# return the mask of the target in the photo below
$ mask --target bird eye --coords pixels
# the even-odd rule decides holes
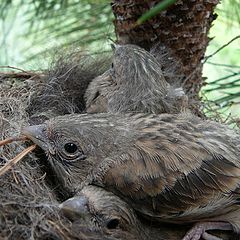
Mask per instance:
[[[114,68],[114,64],[112,63],[111,67]]]
[[[110,219],[107,224],[107,228],[110,229],[116,229],[118,226],[120,222],[119,223],[119,219]]]
[[[71,154],[75,153],[78,149],[77,145],[73,143],[66,143],[64,146],[64,148],[66,152]]]

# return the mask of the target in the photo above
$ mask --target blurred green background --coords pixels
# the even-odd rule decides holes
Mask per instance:
[[[203,98],[213,103],[207,111],[209,114],[213,108],[213,110],[218,109],[219,111],[225,118],[229,116],[236,117],[240,117],[240,1],[224,0],[218,6],[216,10],[218,17],[214,22],[209,35],[213,39],[209,44],[206,54],[207,56],[213,53],[236,37],[237,39],[235,40],[212,57],[204,64],[203,76],[208,77],[206,81],[208,84],[202,88],[202,92]]]
[[[114,30],[112,22],[113,18],[109,1],[73,0],[0,0],[0,22],[1,26],[0,45],[0,66],[12,66],[27,70],[38,70],[47,68],[52,54],[56,51],[66,48],[77,48],[84,51],[89,51],[96,54],[110,50],[110,39],[115,39]],[[212,57],[208,59],[204,66],[203,74],[206,79],[207,84],[202,89],[201,95],[206,102],[205,111],[210,115],[217,112],[221,113],[223,117],[231,116],[240,117],[240,37],[220,51]],[[207,50],[206,56],[208,56],[237,36],[240,36],[240,4],[239,0],[224,0],[218,6],[216,10],[218,17],[214,22],[213,26],[209,35],[212,39]],[[6,68],[1,68],[1,71],[6,71]]]

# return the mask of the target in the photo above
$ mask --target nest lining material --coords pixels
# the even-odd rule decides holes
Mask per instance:
[[[7,170],[3,170],[4,175],[0,176],[0,239],[16,239],[23,240],[30,239],[34,240],[55,239],[53,240],[68,239],[135,239],[131,234],[118,231],[114,233],[101,231],[96,229],[91,229],[83,223],[75,225],[63,216],[59,214],[58,207],[59,203],[53,188],[46,183],[46,173],[42,171],[41,167],[42,163],[32,154],[28,154],[24,160],[13,166],[10,164]],[[83,98],[81,91],[79,99],[71,99],[70,95],[61,99],[64,94],[69,92],[68,85],[69,81],[75,81],[74,89],[84,91],[89,81],[94,77],[103,72],[106,68],[106,62],[98,60],[98,64],[88,57],[80,57],[78,66],[76,66],[76,55],[71,54],[72,61],[60,59],[45,73],[45,77],[31,81],[24,79],[0,78],[0,140],[19,135],[21,128],[28,125],[31,116],[43,112],[48,108],[55,114],[61,114],[68,113],[70,109],[80,113],[83,109],[82,102],[77,102]],[[22,152],[27,146],[20,142],[15,142],[0,147],[0,167],[5,166],[9,159],[16,159],[16,155]],[[57,103],[63,108],[51,109],[51,99],[58,95]],[[61,90],[54,87],[64,74],[66,83],[62,85]],[[76,86],[77,81],[81,81],[80,76],[84,82]],[[59,95],[60,90],[62,95]]]

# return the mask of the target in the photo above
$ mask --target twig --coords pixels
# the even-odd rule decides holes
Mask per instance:
[[[215,65],[216,66],[220,66],[232,68],[240,68],[240,66],[227,64],[216,63],[212,62],[207,62],[207,64]]]
[[[71,239],[67,236],[66,235],[63,230],[62,230],[64,226],[60,227],[59,225],[54,222],[50,220],[48,220],[48,223],[54,227],[56,228],[54,229],[56,229],[60,232],[63,237],[64,235],[64,239]],[[69,231],[69,230],[65,228],[67,231],[68,233]]]
[[[0,72],[0,79],[11,78],[21,78],[25,79],[34,78],[32,77],[40,78],[42,75],[38,73],[30,72],[22,72],[18,73],[10,72],[8,73],[4,72]]]
[[[5,139],[1,141],[0,142],[0,146],[2,146],[15,141],[23,141],[27,140],[27,137],[23,136],[19,136],[21,137],[12,137]]]
[[[14,170],[12,168],[12,174],[14,179],[17,185],[18,183],[19,185],[19,182],[16,175]]]
[[[21,71],[22,72],[28,73],[28,71],[26,71],[17,67],[9,66],[0,66],[0,68],[8,68]]]
[[[213,57],[215,55],[220,51],[225,48],[225,47],[229,45],[234,41],[240,38],[240,35],[237,36],[232,39],[227,43],[222,46],[217,50],[213,53],[208,56],[205,57],[203,62],[202,63],[205,64],[209,58]],[[198,71],[201,66],[202,68],[202,65],[200,64],[197,65],[199,66],[196,66],[195,70],[187,77],[186,77],[181,85],[183,87],[184,87],[188,80]]]
[[[33,145],[25,149],[21,152],[15,157],[9,161],[1,168],[0,169],[0,176],[2,176],[4,174],[15,165],[16,165],[18,161],[19,161],[26,155],[30,152],[34,150],[36,147],[36,145]]]
[[[47,174],[46,171],[42,176],[36,179],[35,180],[35,181],[39,181],[45,178]]]
[[[208,56],[206,56],[204,62],[202,63],[206,63],[207,60],[215,55],[227,46],[229,45],[236,40],[240,38],[240,35],[237,36],[232,39],[227,43],[222,46],[217,50]]]

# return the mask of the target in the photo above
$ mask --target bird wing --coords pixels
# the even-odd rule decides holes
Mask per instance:
[[[234,194],[238,189],[240,177],[239,154],[228,140],[228,136],[223,137],[223,132],[221,133],[214,132],[214,127],[212,134],[208,129],[200,130],[190,131],[188,125],[184,130],[173,125],[170,131],[161,126],[161,131],[156,131],[156,126],[152,130],[148,129],[144,135],[140,137],[128,151],[122,154],[118,158],[104,176],[104,185],[111,190],[124,198],[137,210],[148,216],[152,216],[173,221],[192,219],[197,217],[201,218],[218,215],[220,212],[229,211],[226,207],[227,205],[232,206],[233,202],[237,202],[239,194]],[[224,205],[227,210],[222,210]]]

